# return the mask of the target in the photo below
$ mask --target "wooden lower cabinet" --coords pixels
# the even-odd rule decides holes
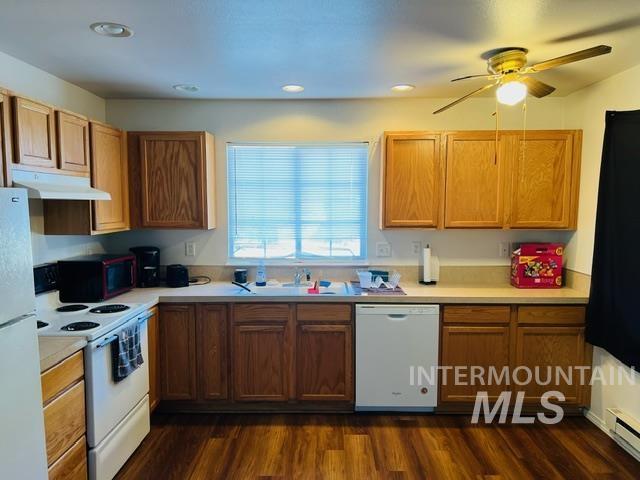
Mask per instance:
[[[344,325],[302,324],[298,326],[296,342],[297,346],[296,372],[297,378],[297,399],[303,401],[353,401],[353,348],[352,325]]]
[[[49,468],[48,475],[50,480],[79,480],[87,478],[86,426],[85,415],[85,387],[84,383],[83,352],[76,353],[41,374],[47,460]]]
[[[585,308],[581,306],[537,306],[488,307],[484,306],[444,307],[441,346],[441,366],[446,367],[464,366],[467,376],[463,379],[466,385],[453,385],[454,375],[449,371],[447,385],[441,380],[440,400],[443,405],[455,403],[473,405],[478,391],[487,391],[490,399],[495,399],[502,391],[525,392],[525,405],[539,408],[542,395],[549,391],[560,391],[565,397],[564,405],[578,408],[588,404],[590,386],[581,384],[579,367],[591,366],[591,347],[585,342],[584,333]],[[498,373],[505,367],[509,367],[511,383],[496,385],[468,385],[472,366],[479,366],[486,370],[493,366]],[[532,382],[526,382],[528,375],[527,370],[532,372]],[[572,381],[567,383],[565,375],[572,375]],[[564,372],[565,376],[556,374],[557,370]],[[562,403],[553,397],[552,403]],[[521,384],[514,383],[514,375]]]
[[[199,304],[196,309],[197,357],[198,397],[203,400],[226,400],[228,396],[228,320],[227,309],[226,305],[208,304]]]
[[[258,408],[259,404],[271,405],[272,409],[301,407],[312,408],[316,404],[326,403],[328,408],[342,408],[354,399],[354,371],[352,306],[348,304],[300,304],[278,303],[203,304],[165,304],[160,306],[159,325],[160,379],[163,410],[171,410],[173,404],[195,409],[208,409]]]
[[[150,412],[154,411],[160,400],[160,373],[159,364],[160,360],[159,355],[159,340],[160,330],[158,308],[154,307],[151,311],[151,316],[147,319],[148,333],[148,353],[149,389],[149,400]]]
[[[532,403],[539,403],[543,394],[548,391],[558,391],[564,393],[566,404],[579,404],[582,399],[583,388],[578,384],[576,376],[579,372],[574,369],[571,374],[573,377],[570,385],[562,375],[556,375],[556,367],[569,374],[572,367],[585,365],[585,350],[584,327],[560,326],[526,326],[517,328],[516,353],[516,365],[528,367],[535,372],[536,368],[539,372],[540,383],[549,383],[545,385],[534,383],[517,388],[525,392],[525,402]]]
[[[49,467],[48,474],[49,480],[83,480],[87,479],[87,464],[86,437],[83,436],[65,453],[52,465]]]
[[[234,400],[239,401],[285,401],[289,399],[290,363],[290,333],[287,325],[242,324],[234,326],[233,361],[234,383]]]
[[[474,402],[478,391],[486,391],[490,399],[495,399],[505,389],[503,385],[472,385],[468,376],[471,372],[470,367],[475,366],[483,368],[484,372],[488,372],[490,367],[494,367],[498,372],[510,364],[510,347],[509,336],[510,330],[508,326],[487,325],[483,326],[466,326],[444,326],[442,330],[442,361],[440,365],[453,368],[441,374],[440,401],[445,402]],[[455,367],[465,367],[459,371],[467,373],[464,381],[465,385],[455,385]]]
[[[161,400],[195,400],[197,395],[196,388],[196,332],[195,305],[177,304],[160,305],[160,348]]]

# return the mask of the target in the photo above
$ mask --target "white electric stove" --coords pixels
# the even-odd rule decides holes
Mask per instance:
[[[150,315],[144,305],[118,302],[116,298],[102,303],[64,304],[59,302],[57,290],[36,297],[36,317],[39,323],[38,336],[84,337],[88,342],[84,351],[86,413],[88,456],[88,475],[90,480],[111,480],[149,432],[150,428],[148,393],[149,386],[147,321]],[[144,363],[123,380],[115,381],[113,377],[113,351],[122,330],[138,325],[140,329],[140,342]]]
[[[58,291],[53,291],[36,297],[36,317],[38,321],[38,335],[45,336],[69,336],[84,337],[88,341],[92,341],[111,331],[136,316],[145,311],[144,305],[118,302],[117,298],[112,300],[99,303],[61,303],[58,299]]]

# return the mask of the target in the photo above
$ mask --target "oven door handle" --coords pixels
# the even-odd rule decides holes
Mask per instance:
[[[98,344],[96,346],[97,349],[103,348],[112,343],[118,339],[118,335],[113,335],[109,337],[108,337]]]
[[[145,314],[142,316],[138,317],[138,325],[142,325],[143,324],[148,320],[154,316],[153,314],[149,312],[150,313]]]

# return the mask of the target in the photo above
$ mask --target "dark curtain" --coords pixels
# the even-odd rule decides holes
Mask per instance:
[[[597,213],[591,290],[587,314],[586,337],[591,344],[601,347],[629,366],[640,367],[640,147],[640,110],[619,112],[611,111],[606,112],[606,123],[601,166]]]

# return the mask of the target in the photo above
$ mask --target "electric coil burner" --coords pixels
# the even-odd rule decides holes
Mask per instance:
[[[69,331],[80,331],[92,329],[97,327],[101,324],[94,322],[88,322],[76,322],[63,326],[60,330]]]
[[[57,308],[56,311],[61,313],[65,313],[74,312],[85,310],[89,308],[87,305],[77,304],[72,304],[70,305],[65,305]]]
[[[106,314],[117,313],[122,312],[129,309],[130,307],[126,305],[120,304],[109,304],[93,308],[89,311],[90,313],[101,314]]]
[[[50,324],[39,320],[37,320],[37,329],[40,329],[48,326]]]

